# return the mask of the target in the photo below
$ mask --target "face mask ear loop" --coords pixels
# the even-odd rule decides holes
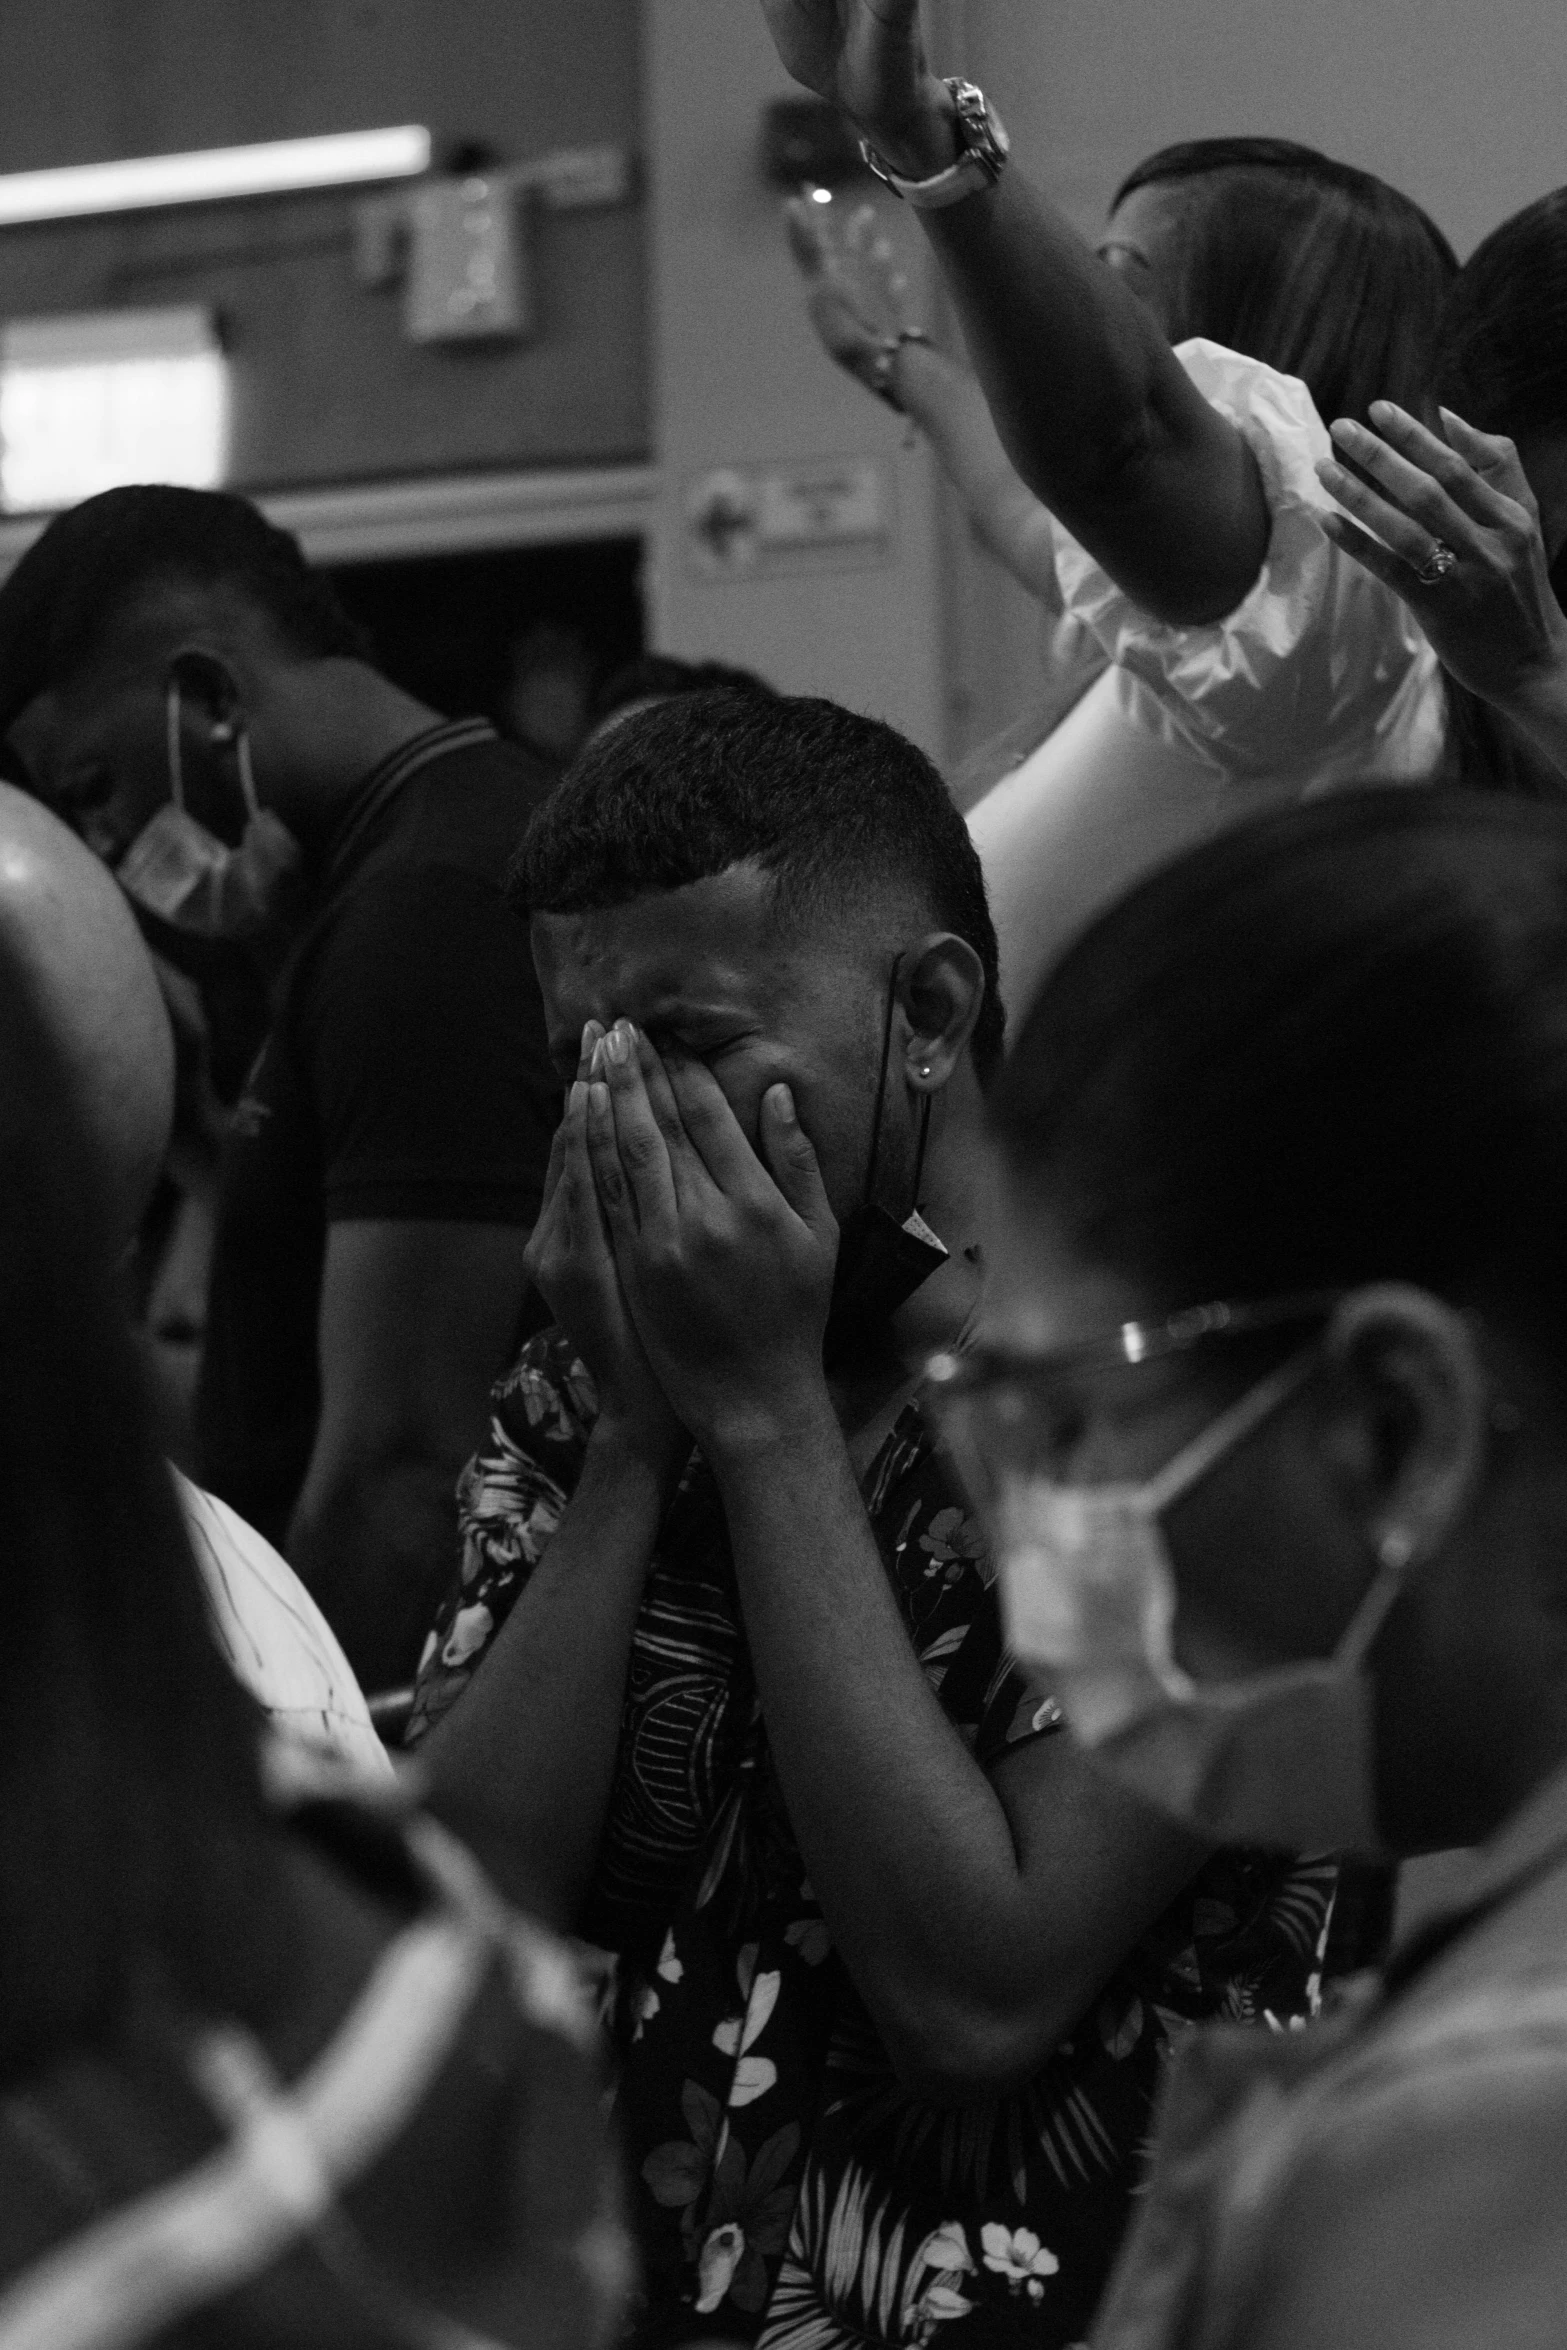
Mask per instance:
[[[1402,1591],[1416,1557],[1415,1544],[1402,1538],[1381,1547],[1378,1570],[1369,1584],[1334,1653],[1334,1661],[1349,1669],[1360,1667]]]
[[[1286,1364],[1242,1397],[1181,1450],[1140,1489],[1144,1505],[1158,1517],[1298,1392],[1317,1366],[1318,1350],[1314,1347]]]
[[[182,722],[181,689],[177,677],[169,681],[166,694],[166,736],[167,758],[173,802],[183,815],[185,809],[183,782],[181,726]]]
[[[919,1212],[920,1195],[930,1127],[933,1097],[927,1092],[922,1098],[911,1206],[914,1212]]]
[[[255,785],[247,728],[240,724],[236,730],[236,764],[242,792],[250,820],[255,821],[260,817],[261,809]]]
[[[868,1208],[874,1204],[874,1185],[879,1153],[879,1146],[896,998],[897,974],[902,957],[895,957],[889,982],[864,1195],[864,1203]]]

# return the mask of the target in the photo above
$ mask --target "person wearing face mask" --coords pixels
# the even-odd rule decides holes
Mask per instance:
[[[407,1679],[451,1557],[453,1478],[483,1425],[483,1397],[514,1344],[527,1291],[523,1260],[559,1108],[525,933],[502,899],[504,863],[546,786],[542,769],[479,721],[444,722],[375,671],[326,581],[242,498],[156,486],[109,491],[53,521],[0,588],[0,717],[39,788],[111,866],[158,948],[199,976],[214,960],[244,951],[271,975],[271,1027],[233,1113],[221,1177],[206,1337],[195,1411],[201,1479],[289,1555],[372,1691]]]
[[[1203,1833],[1408,1855],[1479,1847],[1394,1955],[1384,1978],[1299,2035],[1201,2034],[1176,2056],[1146,2204],[1092,2333],[1093,2350],[1516,2350],[1559,2339],[1567,2285],[1567,1681],[1561,1636],[1567,1415],[1559,1208],[1567,1161],[1567,816],[1513,800],[1374,791],[1266,817],[1188,853],[1091,928],[1047,981],[994,1099],[998,1280],[974,1348],[933,1366],[932,1406],[995,1540],[1011,1638],[1107,1779]]]
[[[526,836],[513,887],[530,921],[560,1073],[573,1080],[532,1265],[561,1326],[532,1341],[495,1392],[493,1433],[462,1479],[462,1567],[428,1641],[412,1726],[432,1798],[507,1883],[616,1954],[620,2095],[647,2291],[635,2341],[924,2342],[962,2319],[979,2340],[1065,2345],[1079,2338],[1128,2215],[1163,2046],[1193,2016],[1308,2010],[1339,1883],[1332,1861],[1220,1852],[1113,1786],[1060,1735],[1055,1704],[1025,1690],[1006,1656],[985,1547],[913,1398],[922,1354],[961,1339],[980,1298],[978,1118],[1004,1042],[992,930],[975,852],[935,770],[889,728],[819,701],[716,693],[631,713],[584,752]]]

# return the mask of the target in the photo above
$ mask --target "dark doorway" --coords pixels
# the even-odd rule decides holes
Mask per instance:
[[[509,734],[525,736],[553,757],[570,753],[574,712],[599,681],[635,657],[643,648],[642,541],[630,538],[337,567],[330,574],[352,616],[367,630],[378,664],[396,682],[446,715],[484,714]]]

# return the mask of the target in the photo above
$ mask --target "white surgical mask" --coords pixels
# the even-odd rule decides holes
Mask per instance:
[[[1313,1365],[1305,1356],[1261,1382],[1145,1483],[1077,1487],[1011,1474],[1002,1483],[994,1508],[1009,1645],[1022,1662],[1038,1666],[1077,1737],[1130,1789],[1224,1844],[1265,1844],[1293,1851],[1380,1850],[1374,1797],[1373,1689],[1364,1660],[1408,1573],[1412,1546],[1396,1534],[1381,1545],[1378,1570],[1330,1659],[1291,1662],[1228,1682],[1199,1684],[1177,1663],[1173,1641],[1177,1586],[1161,1522],[1163,1513],[1299,1389]]]
[[[171,798],[137,834],[114,870],[118,882],[134,901],[175,928],[205,938],[242,939],[263,931],[274,913],[280,893],[299,865],[301,850],[290,830],[257,798],[247,736],[242,726],[235,735],[236,763],[248,815],[239,845],[226,844],[193,816],[184,804],[180,685],[175,678],[168,687],[167,734]]]

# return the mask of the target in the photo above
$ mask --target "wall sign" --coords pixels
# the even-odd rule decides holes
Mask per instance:
[[[894,499],[889,467],[873,458],[824,458],[791,461],[768,467],[719,467],[692,478],[685,501],[687,558],[695,575],[715,581],[873,566],[891,560],[894,532]]]

